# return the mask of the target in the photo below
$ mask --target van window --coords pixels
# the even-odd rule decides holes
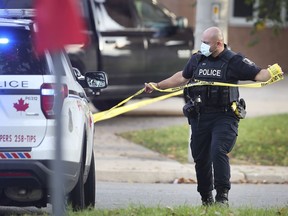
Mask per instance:
[[[137,0],[135,2],[135,4],[136,8],[139,15],[142,20],[144,26],[150,28],[162,28],[167,27],[172,25],[171,18],[165,14],[163,10],[161,10],[161,8],[156,5],[152,4],[153,3]]]
[[[104,3],[105,8],[109,16],[116,22],[121,26],[128,28],[136,27],[135,26],[131,10],[127,1],[128,0],[116,0],[118,1],[112,0],[106,0]]]

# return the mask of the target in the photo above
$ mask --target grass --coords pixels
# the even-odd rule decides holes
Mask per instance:
[[[273,165],[288,166],[288,114],[282,114],[280,115],[274,115],[262,117],[249,118],[240,121],[238,137],[236,144],[230,155],[231,163],[235,162],[240,163],[244,162],[249,164],[266,165]],[[177,125],[164,128],[152,129],[146,130],[127,132],[119,134],[121,136],[131,141],[142,145],[150,149],[158,152],[168,157],[179,161],[186,164],[188,156],[188,149],[189,125]]]
[[[88,210],[77,212],[73,212],[69,211],[67,215],[70,216],[96,216],[94,215],[101,216],[199,216],[203,215],[208,216],[276,216],[274,215],[283,216],[288,215],[288,207],[279,208],[257,209],[248,207],[238,208],[232,209],[234,208],[226,208],[215,206],[210,207],[206,208],[201,206],[197,207],[180,206],[178,207],[159,207],[151,208],[139,206],[139,207],[132,206],[125,209],[103,210],[90,209]]]

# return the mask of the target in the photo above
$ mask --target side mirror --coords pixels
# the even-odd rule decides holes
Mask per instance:
[[[178,17],[176,18],[177,26],[182,29],[184,28],[187,28],[188,26],[188,19],[185,17]]]
[[[108,81],[106,73],[102,71],[98,71],[96,72],[86,72],[85,75],[85,79],[87,84],[90,89],[98,91],[101,89],[106,88],[108,85]]]

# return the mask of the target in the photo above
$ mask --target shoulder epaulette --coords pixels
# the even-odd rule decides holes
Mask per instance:
[[[236,54],[234,51],[230,50],[227,49],[221,56],[221,59],[225,61],[225,62],[229,62],[229,60],[233,58]]]

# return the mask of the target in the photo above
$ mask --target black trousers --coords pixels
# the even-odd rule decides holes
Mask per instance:
[[[228,154],[234,146],[238,135],[238,125],[239,121],[232,111],[228,111],[226,112],[206,113],[200,114],[200,116],[195,118],[189,119],[190,121],[192,132],[190,145],[195,165],[198,185],[197,190],[201,193],[206,193],[214,189],[222,189],[224,188],[229,190],[231,188],[230,177],[230,166]]]

